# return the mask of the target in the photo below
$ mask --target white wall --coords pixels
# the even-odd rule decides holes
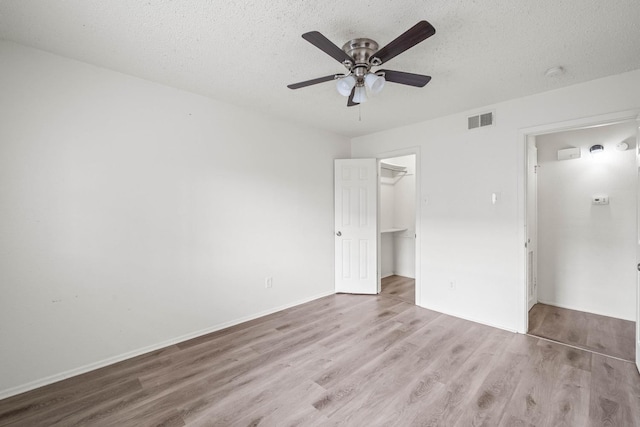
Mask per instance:
[[[381,244],[380,248],[381,252],[381,278],[389,277],[395,274],[395,261],[394,242],[393,233],[381,233],[381,238],[380,240]]]
[[[420,280],[419,305],[510,330],[526,332],[524,273],[524,129],[632,109],[640,112],[640,70],[630,72],[548,92],[517,99],[392,130],[352,139],[352,156],[357,157],[377,157],[380,153],[420,146],[420,196],[422,201],[418,240],[421,250],[421,260],[418,266]],[[468,115],[495,110],[496,125],[470,131],[466,129]],[[490,198],[493,192],[499,193],[498,203],[493,205]],[[449,287],[451,281],[455,282],[454,288]]]
[[[535,138],[538,149],[538,300],[543,303],[635,321],[635,308],[636,256],[635,252],[636,216],[636,182],[635,147],[636,123],[621,124],[542,135]],[[557,161],[557,150],[570,147],[580,147],[582,158]],[[589,147],[598,143],[605,147],[604,153],[596,159],[589,154]],[[609,205],[592,205],[591,198],[595,195],[609,195]],[[616,151],[615,145],[625,140],[631,146],[627,151]]]
[[[349,141],[342,137],[268,118],[203,97],[2,41],[0,45],[0,361],[0,397],[150,349],[283,307],[333,292],[333,159],[349,157]],[[265,290],[265,277],[273,277],[273,289]]]

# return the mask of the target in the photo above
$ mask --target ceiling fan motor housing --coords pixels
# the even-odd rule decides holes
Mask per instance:
[[[342,48],[345,53],[354,59],[355,64],[345,63],[345,66],[355,75],[359,82],[361,82],[365,75],[370,69],[371,66],[376,64],[370,62],[372,55],[378,51],[379,47],[378,43],[371,39],[367,38],[356,38],[345,43]]]
[[[431,80],[430,76],[391,70],[379,70],[375,72],[370,71],[372,67],[378,67],[424,40],[434,35],[436,30],[428,21],[422,20],[380,49],[378,43],[368,38],[358,38],[348,41],[341,49],[318,31],[312,31],[302,34],[302,38],[315,46],[342,64],[349,70],[348,74],[333,74],[293,84],[286,86],[291,89],[296,89],[321,83],[336,80],[336,88],[341,95],[348,96],[347,106],[351,107],[365,101],[365,85],[374,94],[379,93],[386,81],[417,87],[423,87]]]

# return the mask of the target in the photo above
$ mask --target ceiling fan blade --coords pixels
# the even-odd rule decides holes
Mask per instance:
[[[359,103],[355,103],[353,100],[356,88],[354,87],[351,92],[348,98],[347,105],[349,107],[359,105]]]
[[[354,60],[347,54],[318,31],[312,31],[303,34],[302,36],[303,38],[341,63],[348,61],[354,64]]]
[[[288,88],[293,89],[297,89],[308,86],[325,82],[333,80],[340,76],[342,76],[342,74],[333,74],[335,75],[331,75],[318,78],[314,79],[293,84],[291,84],[287,85]]]
[[[430,76],[397,71],[391,70],[378,70],[378,72],[384,72],[385,81],[407,85],[418,87],[423,87],[431,80]]]
[[[374,58],[378,58],[381,62],[381,64],[386,62],[398,55],[435,34],[436,30],[429,22],[424,20],[419,22],[411,28],[381,49],[373,55]]]

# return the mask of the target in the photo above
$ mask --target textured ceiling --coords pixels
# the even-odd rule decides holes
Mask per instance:
[[[12,41],[196,93],[347,136],[362,135],[555,88],[640,68],[640,1],[636,0],[471,0],[393,1],[389,0],[343,1],[273,0],[269,1],[175,0],[0,0],[0,38]],[[385,64],[383,68],[431,75],[433,79],[424,89],[389,83],[379,95],[359,107],[346,108],[346,99],[338,94],[332,81],[293,91],[285,85],[344,71],[339,63],[301,38],[303,32],[317,30],[339,46],[355,37],[370,37],[383,46],[423,18],[436,28],[437,34]],[[568,72],[560,77],[544,77],[545,69],[561,64]]]

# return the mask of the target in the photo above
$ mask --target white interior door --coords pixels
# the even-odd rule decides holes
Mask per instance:
[[[336,292],[367,294],[378,294],[377,265],[377,236],[378,232],[377,215],[377,182],[378,168],[376,159],[337,159],[335,163],[335,282]]]
[[[535,145],[535,137],[529,137],[527,144],[527,199],[526,204],[527,208],[526,225],[527,241],[526,245],[527,249],[527,292],[528,310],[530,310],[537,301],[537,148]]]
[[[638,117],[637,123],[636,154],[636,165],[638,174],[637,189],[637,214],[638,218],[637,223],[637,262],[638,260],[637,268],[636,299],[636,346],[636,365],[639,372],[640,372],[640,117]]]

